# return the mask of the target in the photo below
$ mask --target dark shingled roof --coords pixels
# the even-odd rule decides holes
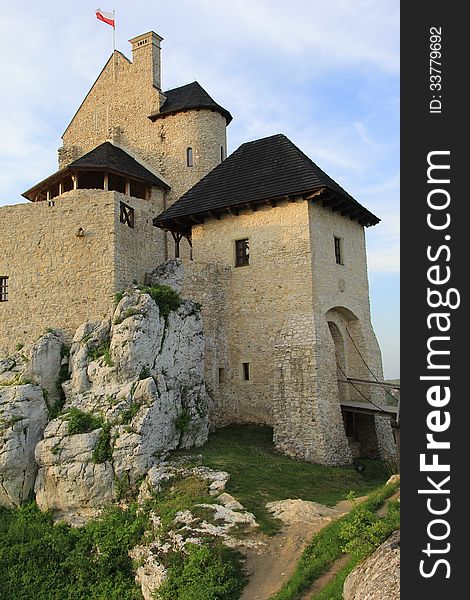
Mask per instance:
[[[195,81],[189,84],[169,90],[163,93],[167,98],[160,108],[160,111],[152,114],[149,117],[152,121],[165,116],[192,109],[207,109],[217,111],[225,117],[228,125],[232,120],[232,116],[229,111],[224,108],[214,101],[211,97],[202,87],[199,83]]]
[[[147,169],[140,163],[123,150],[109,142],[105,142],[83,156],[68,165],[68,169],[108,169],[123,175],[134,177],[159,187],[170,188],[167,184]]]
[[[380,220],[360,204],[322,170],[284,135],[279,134],[244,144],[181,197],[178,201],[154,219],[154,225],[171,230],[187,231],[195,221],[225,212],[278,199],[301,198],[315,192],[319,192],[314,199],[367,226],[377,224]]]

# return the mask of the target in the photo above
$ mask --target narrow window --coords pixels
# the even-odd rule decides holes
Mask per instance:
[[[225,369],[223,368],[219,368],[218,371],[218,380],[219,384],[221,384],[225,382]]]
[[[127,205],[121,201],[120,204],[120,222],[125,224],[129,226],[130,228],[134,229],[134,208]]]
[[[345,264],[343,262],[342,241],[342,239],[335,236],[334,239],[334,243],[335,253],[336,263],[341,265]]]
[[[221,162],[224,160],[225,156],[224,152],[224,148],[225,147],[221,146],[220,151],[220,158]]]
[[[8,299],[8,279],[10,279],[6,276],[2,276],[1,278],[0,276],[0,302],[6,302]]]
[[[250,380],[250,363],[242,363],[243,371],[243,380],[248,381]]]
[[[193,149],[190,147],[188,147],[187,150],[187,166],[189,167],[193,167]]]
[[[235,265],[236,267],[249,265],[249,239],[244,239],[240,240],[235,240]]]
[[[345,430],[346,436],[355,440],[356,438],[356,424],[355,413],[348,411],[343,411],[343,419]]]

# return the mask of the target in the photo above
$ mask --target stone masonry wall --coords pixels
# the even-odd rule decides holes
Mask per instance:
[[[224,333],[227,344],[227,356],[222,357],[219,364],[207,368],[214,373],[218,373],[218,368],[224,368],[222,386],[212,379],[211,384],[215,391],[216,411],[219,424],[230,422],[258,422],[273,425],[273,400],[277,374],[273,357],[287,318],[312,321],[310,249],[307,202],[279,204],[277,208],[264,207],[255,212],[247,211],[237,216],[222,216],[221,220],[209,220],[193,228],[193,263],[212,262],[231,271],[227,292]],[[235,268],[235,240],[248,238],[250,246],[250,265]],[[244,381],[242,363],[250,363],[250,381]],[[197,297],[203,304],[203,318],[213,309]],[[203,278],[194,289],[204,290],[208,282]],[[219,387],[225,390],[224,394],[217,394]],[[209,329],[211,323],[206,323],[205,330]]]
[[[114,204],[112,192],[99,192],[91,190],[78,190],[66,193],[51,207],[45,202],[23,204],[1,207],[0,212],[0,225],[4,234],[0,238],[0,273],[9,277],[8,302],[0,302],[0,354],[5,355],[13,349],[17,343],[26,343],[38,338],[48,328],[60,327],[71,333],[84,321],[90,318],[102,318],[111,308],[114,289]],[[85,237],[77,237],[78,228],[83,228]]]
[[[115,210],[114,217],[115,239],[115,286],[117,291],[121,291],[134,282],[142,283],[146,273],[151,272],[165,257],[165,235],[163,231],[154,227],[152,220],[163,210],[164,194],[160,189],[153,188],[152,196],[150,200],[134,198],[120,193],[115,192]],[[120,201],[134,208],[134,229],[120,222]]]
[[[61,328],[69,336],[86,320],[101,319],[107,315],[112,307],[115,292],[123,290],[135,280],[142,284],[146,272],[151,271],[164,257],[163,233],[152,226],[152,218],[161,211],[164,193],[155,188],[151,200],[138,199],[118,193],[99,190],[74,190],[55,198],[55,206],[50,207],[46,202],[33,203],[2,207],[0,211],[0,225],[3,231],[13,235],[4,235],[0,240],[0,275],[9,277],[8,302],[0,302],[0,354],[11,352],[17,343],[24,343],[36,339],[48,328]],[[135,225],[133,229],[119,220],[121,201],[134,208]],[[77,236],[78,228],[83,228],[83,237]]]

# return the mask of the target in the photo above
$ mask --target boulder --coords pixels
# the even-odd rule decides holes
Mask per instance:
[[[344,600],[399,600],[400,596],[400,532],[396,531],[369,557],[349,574],[344,583],[343,594]]]

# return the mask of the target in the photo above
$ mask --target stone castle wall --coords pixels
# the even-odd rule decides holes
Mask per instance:
[[[9,277],[8,302],[0,302],[0,355],[8,354],[20,343],[25,343],[38,338],[48,328],[61,328],[70,337],[78,326],[87,320],[106,317],[113,305],[114,295],[136,280],[142,282],[145,273],[151,270],[163,255],[163,233],[152,226],[152,218],[161,211],[162,192],[155,190],[151,202],[115,192],[96,190],[74,190],[56,198],[54,207],[42,202],[2,207],[0,214],[0,225],[5,234],[0,239],[0,275]],[[135,228],[131,229],[119,221],[120,200],[135,209]],[[81,227],[84,236],[76,236]]]
[[[164,193],[160,190],[154,187],[152,193],[151,200],[140,199],[115,192],[115,210],[114,214],[115,242],[114,250],[115,260],[114,267],[116,280],[115,285],[117,291],[121,291],[134,282],[142,283],[146,273],[151,272],[155,266],[165,259],[166,245],[165,238],[166,234],[153,226],[153,218],[163,211]],[[134,229],[120,222],[120,201],[134,208]]]
[[[7,354],[18,344],[37,339],[48,328],[60,327],[71,332],[88,318],[103,318],[112,306],[112,298],[115,284],[114,265],[114,204],[112,192],[97,192],[92,190],[79,190],[65,194],[51,207],[45,202],[23,204],[3,207],[0,212],[0,225],[4,234],[0,239],[0,273],[9,277],[8,302],[0,302],[0,354]],[[77,237],[78,228],[83,228],[84,237]]]

